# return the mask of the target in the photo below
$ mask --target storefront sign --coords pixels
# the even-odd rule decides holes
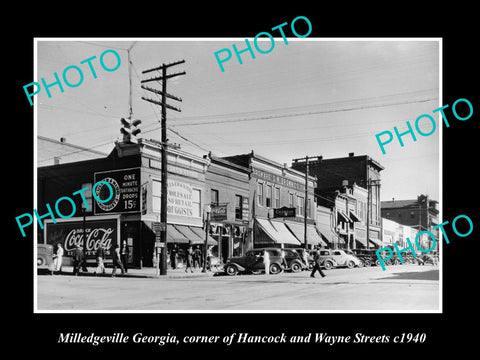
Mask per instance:
[[[110,214],[117,213],[125,213],[138,212],[141,210],[140,181],[140,168],[134,168],[130,169],[125,169],[94,173],[95,182],[102,180],[110,184],[113,189],[114,193],[110,201],[102,203],[95,201],[94,204],[94,208],[95,214],[99,214],[106,213]],[[101,199],[107,198],[109,194],[109,189],[104,185],[98,185],[96,189],[97,196]]]
[[[289,187],[298,190],[303,190],[303,192],[305,188],[304,183],[297,182],[287,179],[284,177],[277,175],[261,170],[254,168],[253,167],[252,174],[253,176],[257,178],[287,187]]]
[[[189,184],[181,182],[177,180],[169,180],[168,183],[167,210],[167,214],[191,217],[194,216],[200,216],[194,210],[193,204],[194,196],[194,190]]]
[[[291,208],[284,207],[280,208],[273,209],[274,211],[274,218],[283,217],[296,217],[296,208]]]
[[[85,231],[86,237],[84,237],[83,219],[77,217],[75,220],[61,221],[54,223],[48,220],[45,223],[45,235],[46,243],[54,245],[58,243],[62,244],[65,252],[65,256],[72,256],[76,245],[81,246],[87,259],[95,259],[95,254],[101,243],[106,250],[106,255],[110,256],[110,248],[118,242],[118,218],[95,220],[89,219],[85,221]]]
[[[227,204],[223,204],[219,205],[211,205],[211,221],[226,221],[227,219]]]

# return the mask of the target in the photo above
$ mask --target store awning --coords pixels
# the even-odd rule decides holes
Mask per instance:
[[[307,243],[309,244],[316,245],[327,246],[327,244],[318,234],[314,226],[315,225],[307,225]],[[300,223],[287,221],[285,224],[286,226],[295,236],[303,245],[304,242],[304,224]]]
[[[342,244],[344,243],[343,239],[338,236],[330,227],[329,225],[320,223],[317,223],[317,228],[323,237],[330,243],[335,244],[339,243]]]
[[[355,240],[362,244],[362,245],[366,247],[367,245],[366,239],[362,238],[355,238]]]
[[[191,227],[193,226],[189,227],[192,231],[198,235],[201,240],[202,238],[202,244],[206,243],[205,242],[205,238],[206,234],[203,228],[197,227]],[[217,245],[217,241],[214,239],[209,235],[208,236],[208,245]]]
[[[184,225],[172,224],[175,229],[178,233],[182,234],[186,240],[181,243],[190,243],[194,245],[204,244],[205,240],[205,233],[203,229],[198,227],[193,227]],[[209,236],[208,239],[208,245],[215,245],[218,243],[214,239]],[[167,238],[168,236],[168,230],[167,232]]]
[[[301,245],[301,244],[294,236],[285,226],[283,222],[274,221],[263,219],[255,218],[260,227],[264,232],[266,234],[275,242],[280,244],[284,244]]]
[[[175,243],[179,243],[184,244],[182,243],[188,244],[189,240],[180,232],[179,232],[173,224],[167,224],[167,242]]]
[[[370,242],[371,242],[380,247],[384,247],[388,245],[387,244],[378,239],[369,238]]]
[[[361,221],[351,210],[349,214],[351,219],[355,222],[359,222]]]
[[[340,210],[337,211],[337,212],[341,219],[342,217],[343,221],[348,222],[353,222],[348,216],[346,213]]]

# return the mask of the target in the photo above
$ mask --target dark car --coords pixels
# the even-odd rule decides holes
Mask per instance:
[[[225,273],[228,275],[235,275],[239,273],[248,273],[259,274],[264,272],[263,253],[265,249],[253,249],[246,252],[245,256],[232,257],[228,258],[224,267]],[[267,250],[269,254],[270,262],[270,266],[269,270],[271,274],[279,274],[282,270],[281,249],[275,248],[268,248]]]
[[[376,265],[379,266],[380,264],[379,260],[376,254],[376,250],[374,249],[353,249],[352,251],[358,259],[362,262],[365,267],[368,267],[372,265]]]
[[[54,268],[53,254],[54,250],[52,245],[48,244],[38,244],[37,247],[37,271],[46,270],[50,272],[53,272]]]
[[[327,270],[331,269],[338,266],[337,262],[333,256],[331,254],[329,249],[320,249],[319,252],[320,250],[321,267],[325,268]],[[311,265],[313,268],[313,264],[317,250],[312,250],[308,253],[310,253]]]
[[[284,270],[289,270],[293,272],[299,272],[307,268],[308,268],[304,263],[300,255],[295,249],[285,248],[284,250],[283,248],[285,255],[285,259],[287,263],[287,268]]]

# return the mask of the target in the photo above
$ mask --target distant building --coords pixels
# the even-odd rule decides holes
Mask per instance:
[[[380,204],[380,172],[385,168],[367,155],[356,156],[350,152],[348,157],[325,159],[321,156],[309,159],[309,176],[316,176],[316,183],[315,194],[319,205],[332,208],[334,206],[341,210],[335,214],[337,220],[336,225],[340,235],[340,246],[347,248],[367,247],[374,248],[382,245],[381,217]],[[306,171],[306,161],[294,161],[291,168],[304,172]],[[345,210],[338,208],[343,201]],[[342,211],[345,212],[346,218],[342,215]],[[359,218],[357,220],[351,219],[355,217]],[[346,228],[348,222],[350,229]],[[354,216],[350,216],[353,211]]]
[[[108,154],[99,151],[68,143],[65,138],[57,140],[42,136],[37,136],[37,166],[46,166],[95,159],[106,157]]]
[[[381,215],[383,218],[391,220],[403,225],[409,226],[419,231],[428,231],[434,234],[437,241],[437,246],[438,248],[439,229],[432,229],[439,223],[438,214],[439,216],[438,201],[429,199],[427,195],[418,195],[417,199],[401,200],[392,199],[391,201],[381,201]]]

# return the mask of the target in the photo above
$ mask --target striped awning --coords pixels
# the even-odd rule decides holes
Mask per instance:
[[[301,245],[300,241],[290,232],[283,222],[268,220],[270,219],[265,219],[255,218],[262,231],[270,237],[275,243],[284,244]]]
[[[307,243],[309,244],[316,245],[327,246],[327,244],[320,236],[315,229],[314,225],[307,224]],[[285,224],[289,229],[303,245],[304,242],[304,224],[296,222],[287,221]]]

